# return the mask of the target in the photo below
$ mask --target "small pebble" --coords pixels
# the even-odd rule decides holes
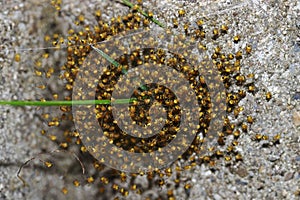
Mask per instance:
[[[270,162],[274,162],[280,159],[280,157],[275,155],[270,155],[268,158],[268,159]]]
[[[293,114],[293,122],[295,126],[299,126],[300,124],[300,112],[295,111]]]
[[[242,176],[242,178],[247,176],[248,174],[247,169],[246,169],[242,167],[241,167],[236,170],[236,174],[238,174],[241,178]]]
[[[248,185],[248,183],[239,179],[236,179],[235,183],[239,185]]]
[[[287,172],[285,176],[284,181],[288,181],[292,179],[294,175],[294,172]]]
[[[215,193],[213,195],[213,199],[218,200],[224,199],[221,197],[221,196]]]
[[[293,97],[294,100],[300,100],[300,92],[298,92],[294,94]]]

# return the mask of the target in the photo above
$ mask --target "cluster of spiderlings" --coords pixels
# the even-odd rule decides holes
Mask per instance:
[[[130,191],[141,195],[155,186],[161,187],[165,185],[165,179],[176,173],[174,188],[183,187],[186,192],[191,188],[190,182],[183,182],[180,178],[180,172],[191,168],[202,163],[209,163],[212,167],[218,159],[222,158],[229,164],[235,161],[242,161],[242,156],[236,149],[240,135],[247,132],[249,127],[255,120],[249,115],[243,122],[235,123],[231,122],[229,117],[225,117],[223,129],[219,134],[218,143],[220,147],[212,148],[210,154],[198,158],[195,156],[201,149],[202,138],[197,136],[190,147],[181,158],[185,160],[185,165],[180,167],[175,164],[168,168],[161,170],[157,170],[143,174],[129,174],[105,167],[98,161],[92,158],[95,172],[84,181],[88,183],[98,183],[99,191],[104,199],[110,193],[117,195],[128,196]],[[149,109],[154,101],[158,101],[166,108],[167,122],[163,129],[155,136],[144,139],[132,138],[122,131],[114,122],[110,105],[96,105],[95,114],[106,137],[117,146],[126,150],[136,152],[151,152],[168,144],[176,134],[180,121],[180,107],[175,95],[172,91],[165,87],[154,84],[150,84],[137,89],[132,96],[138,100],[130,105],[129,109],[133,120],[138,124],[143,125],[149,123]],[[96,100],[110,99],[115,85],[118,79],[125,71],[145,63],[164,64],[184,74],[189,81],[197,96],[201,110],[199,114],[199,126],[198,133],[206,134],[210,121],[210,100],[209,93],[204,79],[199,72],[190,67],[183,58],[160,49],[149,49],[140,51],[134,51],[115,60],[124,68],[118,68],[112,65],[108,66],[108,70],[99,78],[100,82],[96,90]],[[148,28],[151,20],[142,16],[137,12],[138,6],[134,6],[127,15],[114,18],[109,22],[105,22],[101,17],[101,11],[95,11],[95,17],[99,24],[93,27],[85,26],[79,33],[70,28],[67,44],[67,61],[61,69],[61,78],[66,81],[65,89],[70,92],[64,99],[71,100],[71,92],[73,88],[74,80],[87,55],[93,50],[91,46],[103,41],[108,40],[124,31],[141,28]],[[241,49],[236,52],[225,54],[219,46],[215,46],[214,51],[211,55],[211,59],[221,74],[224,86],[228,90],[226,96],[227,112],[228,116],[238,117],[243,110],[239,103],[245,96],[247,92],[252,93],[257,92],[253,80],[254,74],[241,74],[241,61],[243,57],[251,54],[251,45],[247,45],[245,49]],[[198,28],[190,28],[189,24],[183,24],[183,31],[186,36],[194,38],[200,48],[208,50],[202,40],[208,38],[215,40],[228,32],[229,28],[225,23],[211,32],[204,29],[205,20],[199,19],[196,23]],[[80,132],[64,130],[64,138],[60,144],[61,148],[68,148],[73,141],[80,146],[80,150],[84,155],[88,155],[87,148],[83,146],[79,138]],[[72,120],[70,107],[62,106],[61,109],[64,113],[61,118],[54,118],[47,124],[51,126],[60,126],[60,120]],[[175,199],[171,186],[167,186],[166,193],[157,199]],[[134,181],[139,176],[146,176],[149,184],[146,188]],[[52,39],[53,46],[58,46],[66,41],[56,33]],[[267,136],[258,134],[253,137],[254,140],[268,140]],[[172,19],[173,27],[175,30],[181,26],[177,19]],[[79,15],[77,24],[84,26],[84,15]],[[239,43],[242,38],[238,36],[232,36],[233,43]],[[234,92],[228,91],[234,85],[241,89]],[[225,139],[232,134],[234,139],[228,144]],[[181,9],[178,13],[179,18],[185,15],[185,11]],[[74,186],[80,186],[79,180],[74,180]],[[281,135],[276,135],[273,139],[278,142]],[[271,100],[271,94],[267,93],[266,99]],[[51,76],[53,70],[47,71],[47,76]],[[57,137],[53,135],[49,139],[56,141]],[[62,192],[67,195],[67,190],[64,186]],[[36,75],[40,76],[41,72],[36,70]],[[46,37],[45,41],[51,41],[50,37]],[[58,10],[60,4],[54,3]],[[53,94],[53,99],[57,98],[57,94]],[[149,18],[154,15],[150,11]]]

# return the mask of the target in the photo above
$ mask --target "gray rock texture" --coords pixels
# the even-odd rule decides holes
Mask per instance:
[[[216,171],[212,172],[207,165],[196,166],[193,170],[182,173],[183,179],[189,180],[193,186],[188,194],[180,189],[174,191],[175,196],[180,199],[300,199],[300,193],[300,8],[300,1],[294,0],[269,1],[257,0],[240,1],[234,0],[201,1],[177,0],[164,0],[160,1],[144,1],[144,7],[152,10],[156,18],[167,24],[171,22],[171,18],[177,15],[178,9],[184,9],[186,13],[185,17],[179,19],[179,23],[192,22],[199,18],[205,18],[207,29],[211,27],[225,23],[230,25],[229,35],[217,41],[222,47],[233,50],[238,47],[232,43],[231,35],[238,35],[242,37],[239,47],[244,47],[250,43],[253,48],[253,53],[242,61],[244,74],[254,73],[256,86],[259,90],[253,95],[249,93],[240,105],[245,107],[242,116],[252,115],[255,121],[249,128],[248,134],[243,134],[239,140],[238,150],[243,156],[243,161],[227,167],[225,161],[218,162],[215,167]],[[45,48],[44,36],[51,33],[55,30],[59,30],[62,35],[67,35],[67,30],[79,14],[83,13],[87,19],[92,21],[92,14],[96,8],[102,9],[104,18],[109,18],[126,12],[127,8],[116,1],[100,1],[90,0],[84,1],[66,0],[62,1],[62,16],[53,15],[54,10],[49,1],[30,0],[26,1],[11,0],[7,1],[0,0],[0,100],[16,100],[39,99],[48,95],[49,91],[42,92],[36,87],[43,83],[55,87],[62,84],[53,80],[40,79],[35,76],[35,63],[42,55],[42,49]],[[17,173],[21,165],[33,157],[46,159],[51,158],[48,154],[39,155],[43,152],[50,152],[58,148],[58,145],[40,133],[41,129],[46,129],[46,122],[39,119],[40,114],[46,112],[57,112],[57,108],[14,107],[0,106],[0,199],[92,199],[96,197],[97,188],[91,184],[76,188],[70,183],[66,185],[65,176],[57,168],[53,170],[45,170],[37,159],[33,160],[30,164],[21,171],[21,175],[29,183],[30,187],[24,187],[22,182],[17,177]],[[81,175],[77,172],[72,175],[72,168],[78,168],[78,163],[71,154],[61,152],[57,155],[57,161],[68,174],[69,179]],[[281,134],[280,143],[264,146],[264,141],[257,142],[252,140],[253,136],[258,133],[267,135],[271,138],[277,134]],[[65,62],[65,55],[63,49],[57,51],[49,49],[50,58],[47,64],[60,65]],[[274,97],[269,101],[265,101],[265,94],[269,90]],[[163,188],[150,190],[145,196],[151,192],[155,197]],[[14,58],[17,52],[21,57],[21,62],[16,62]],[[135,199],[144,198],[132,194],[126,199]],[[208,51],[212,51],[213,42],[207,42]],[[68,194],[64,195],[61,191],[63,187],[69,188]]]

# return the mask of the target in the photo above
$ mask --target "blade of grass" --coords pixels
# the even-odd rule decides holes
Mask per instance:
[[[103,57],[113,65],[116,67],[119,67],[120,65],[120,64],[108,55],[101,50],[97,48],[92,45],[90,46],[96,51]]]
[[[83,105],[96,105],[100,104],[105,105],[111,104],[112,101],[110,100],[87,100],[67,101],[24,101],[19,101],[15,100],[17,101],[0,101],[0,105],[20,106],[64,106]],[[131,98],[133,99],[117,99],[112,103],[116,104],[125,104],[129,102],[130,103],[134,102],[137,99]]]
[[[87,105],[108,105],[112,103],[117,104],[123,104],[132,103],[138,100],[136,98],[132,98],[130,99],[117,99],[113,101],[109,100],[84,100],[64,101],[65,100],[57,101],[33,101],[13,100],[12,101],[6,100],[8,101],[2,100],[0,102],[0,107],[1,105],[16,106],[60,106]],[[146,96],[143,99],[149,98]]]
[[[149,16],[146,12],[140,9],[138,9],[138,12],[142,14],[144,16],[149,19],[156,24],[163,28],[165,27],[161,22],[156,19],[153,19],[155,18]],[[133,6],[135,5],[130,2],[131,1],[126,0],[122,0],[122,3],[131,8],[135,7]]]
[[[90,46],[103,57],[108,61],[114,66],[116,67],[120,67],[121,66],[118,62],[113,59],[108,55],[101,50],[97,48],[92,45]],[[122,66],[122,72],[123,74],[127,74],[126,68],[125,70]]]

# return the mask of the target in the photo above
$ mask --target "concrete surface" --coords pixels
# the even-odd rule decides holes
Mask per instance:
[[[243,161],[228,167],[221,161],[216,164],[216,171],[212,172],[208,166],[204,165],[198,166],[192,171],[184,173],[182,178],[190,181],[194,186],[190,192],[189,199],[300,199],[300,193],[300,37],[300,1],[294,0],[277,1],[273,0],[264,1],[260,0],[238,1],[231,0],[209,1],[200,1],[164,0],[158,1],[145,2],[144,6],[152,10],[159,19],[166,23],[170,22],[170,17],[176,15],[179,8],[185,8],[187,15],[178,22],[193,21],[205,15],[207,27],[227,23],[232,24],[229,35],[240,34],[242,38],[241,46],[250,43],[253,47],[252,55],[243,60],[244,73],[255,73],[255,82],[259,92],[254,95],[248,94],[241,104],[245,107],[244,115],[251,115],[255,118],[255,122],[250,128],[249,134],[244,134],[239,140],[239,150],[243,156]],[[0,16],[0,91],[1,99],[37,99],[45,95],[36,88],[39,83],[48,81],[37,79],[34,75],[34,63],[42,54],[38,48],[45,47],[44,35],[53,31],[53,27],[65,35],[68,28],[78,14],[82,12],[89,17],[95,8],[106,8],[103,12],[105,17],[115,16],[124,12],[124,6],[110,1],[75,1],[69,0],[63,1],[62,16],[58,17],[53,14],[49,1],[22,1],[12,0],[6,1],[0,0],[1,11]],[[79,199],[96,197],[96,187],[87,185],[83,187],[76,188],[62,178],[61,174],[39,168],[39,161],[34,161],[29,167],[22,170],[22,176],[30,183],[30,187],[24,187],[22,182],[16,176],[19,167],[26,161],[42,152],[48,152],[57,148],[56,144],[40,134],[40,130],[46,127],[38,116],[43,110],[28,107],[24,108],[4,106],[0,106],[0,199]],[[250,139],[257,133],[262,133],[272,137],[277,134],[281,134],[280,144],[263,147],[263,141],[257,142]],[[54,61],[63,62],[60,58],[64,55],[63,50],[59,52],[50,51]],[[187,194],[179,189],[174,191],[175,195],[178,199],[188,199]],[[270,91],[274,96],[269,102],[264,100],[265,91]],[[21,53],[21,63],[14,62],[15,52]],[[221,45],[230,46],[229,38],[224,37],[225,42],[219,41]],[[69,190],[68,195],[63,195],[61,190],[65,185]],[[155,195],[163,191],[159,188],[149,192]],[[69,155],[61,154],[63,160],[71,159]],[[36,49],[33,51],[24,51],[28,48]],[[69,165],[76,163],[73,158]],[[209,50],[213,44],[207,43]],[[135,199],[133,195],[126,199]],[[52,112],[52,108],[46,112]]]

